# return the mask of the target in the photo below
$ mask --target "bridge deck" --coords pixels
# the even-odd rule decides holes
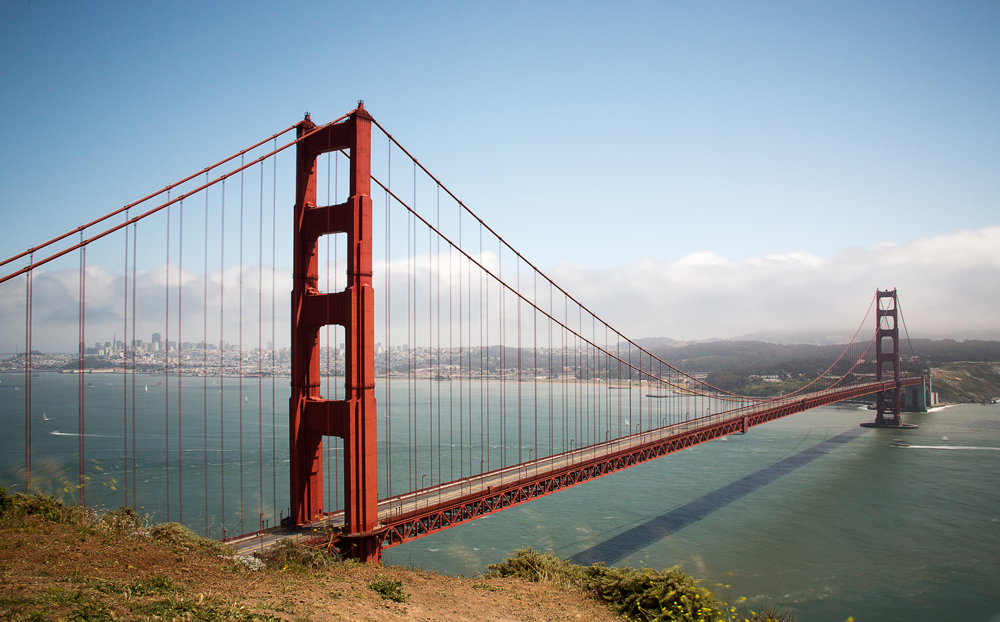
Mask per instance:
[[[894,388],[895,383],[889,380],[827,390],[789,399],[770,402],[718,413],[646,431],[427,488],[379,500],[379,512],[383,548],[394,546],[558,491],[705,442],[813,408]],[[343,510],[292,532],[280,529],[236,538],[229,542],[241,551],[265,547],[279,539],[292,536],[314,542],[324,540],[339,542],[339,530],[343,525]],[[902,386],[919,385],[923,378],[903,378]]]

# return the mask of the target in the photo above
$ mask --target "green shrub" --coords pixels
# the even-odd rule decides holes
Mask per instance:
[[[31,515],[56,523],[84,523],[91,514],[86,508],[79,506],[67,506],[61,501],[51,496],[38,493],[30,495],[19,493],[10,498],[10,510],[15,514],[21,517]]]
[[[516,550],[514,555],[500,563],[487,566],[493,576],[522,578],[535,582],[551,582],[559,585],[583,587],[586,576],[584,567],[570,563],[550,553],[541,554],[528,547]]]
[[[267,568],[277,570],[289,570],[295,572],[302,572],[319,569],[331,565],[336,561],[330,554],[323,550],[305,546],[293,539],[287,538],[279,541],[263,551],[254,554],[264,563]]]
[[[402,591],[402,582],[390,580],[386,578],[380,578],[369,584],[368,588],[379,593],[383,599],[389,600],[400,603],[404,603],[406,599],[406,595]]]
[[[129,601],[128,607],[133,616],[126,619],[178,620],[225,622],[282,622],[279,618],[266,614],[253,613],[241,605],[226,602],[216,599],[208,599],[200,598],[196,600],[168,597],[160,600],[144,601]]]
[[[101,604],[93,602],[86,601],[71,611],[65,619],[70,622],[113,622],[114,618],[112,612]]]
[[[151,596],[168,594],[179,591],[173,584],[167,576],[154,574],[125,585],[99,579],[87,581],[87,586],[95,590],[109,595],[126,594],[131,597],[136,596]]]
[[[723,614],[723,604],[715,598],[709,590],[698,586],[696,581],[676,567],[661,571],[650,569],[637,570],[630,567],[619,568],[596,564],[587,568],[587,589],[599,598],[615,607],[619,612],[629,618],[642,616],[645,620],[696,620],[717,618]]]
[[[216,555],[230,556],[234,553],[231,548],[223,543],[212,539],[199,536],[185,526],[174,522],[169,522],[154,526],[150,530],[150,536],[156,541],[188,550],[193,549]]]
[[[518,577],[533,581],[545,581],[563,585],[575,586],[593,595],[614,607],[628,619],[649,621],[684,620],[717,620],[723,616],[723,604],[714,598],[709,590],[699,587],[695,580],[675,567],[664,571],[610,567],[600,564],[585,567],[567,562],[550,553],[541,554],[530,548],[515,550],[515,555],[500,563],[488,566],[494,575],[504,577]]]
[[[117,509],[100,516],[100,520],[114,533],[118,535],[133,535],[144,534],[148,529],[147,519],[138,515],[134,509],[126,506],[122,506]]]
[[[2,514],[10,508],[12,504],[12,499],[7,493],[4,487],[0,486],[0,514]]]
[[[757,607],[758,611],[750,610],[745,610],[732,618],[736,622],[794,622],[794,613],[790,612],[786,613],[782,612],[779,606],[765,605],[761,607]]]

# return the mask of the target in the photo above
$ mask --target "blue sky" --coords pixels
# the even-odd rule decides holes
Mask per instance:
[[[776,298],[832,293],[851,299],[853,313],[820,318],[824,328],[852,327],[876,287],[906,286],[907,319],[928,334],[1000,330],[995,311],[1000,295],[1000,5],[991,2],[819,3],[788,2],[508,3],[91,3],[7,1],[0,8],[0,214],[0,255],[6,256],[138,198],[299,120],[307,109],[318,122],[336,118],[363,100],[374,116],[485,220],[533,262],[583,289],[600,311],[611,289],[647,304],[667,304],[677,310],[674,321],[634,318],[608,302],[605,313],[635,336],[728,337],[767,328],[785,303]],[[703,311],[685,319],[682,311],[702,304],[713,283],[756,301],[739,317],[717,312],[713,324],[695,326]],[[608,290],[586,285],[612,279]]]

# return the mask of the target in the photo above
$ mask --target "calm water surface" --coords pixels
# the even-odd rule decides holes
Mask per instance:
[[[387,551],[384,561],[455,574],[476,574],[523,546],[581,559],[614,546],[609,564],[662,568],[679,565],[731,602],[742,597],[796,609],[796,619],[810,622],[854,620],[1000,620],[1000,406],[963,405],[905,417],[921,428],[898,432],[857,428],[872,415],[853,406],[823,407],[675,454]],[[177,377],[139,376],[137,382],[136,443],[139,504],[157,520],[183,518],[191,527],[217,536],[254,530],[261,514],[272,525],[287,509],[287,380],[238,381],[194,378],[184,378],[181,399],[169,395],[172,417],[163,421],[165,390]],[[32,418],[33,472],[40,486],[77,481],[78,378],[67,374],[38,374],[34,379]],[[124,502],[124,424],[122,376],[93,376],[86,379],[87,501],[112,507]],[[0,374],[0,415],[6,434],[0,436],[0,483],[18,491],[24,462],[24,374]],[[402,492],[435,464],[407,466],[406,416],[393,413],[393,493]],[[435,478],[476,470],[480,457],[459,454],[457,464],[445,462]],[[491,424],[494,442],[485,457],[500,461],[498,419]],[[402,405],[405,383],[393,387],[392,401]],[[574,433],[556,428],[554,446]],[[166,456],[172,461],[169,488],[163,465]],[[900,436],[912,445],[907,449],[889,445]],[[332,484],[327,498],[339,499],[339,485]],[[544,425],[539,446],[549,446]],[[517,445],[508,438],[508,457]],[[617,411],[601,415],[616,421]]]
[[[615,564],[658,568],[678,565],[730,600],[744,597],[794,608],[800,621],[880,620],[1000,620],[1000,406],[964,405],[929,413],[905,416],[921,428],[909,431],[868,430],[794,470],[665,537],[641,528],[697,499],[870,420],[871,413],[844,406],[823,407],[675,454],[388,551],[385,560],[452,573],[477,573],[519,547],[530,546],[569,558],[631,529],[635,551]],[[911,448],[894,448],[888,443],[905,434]]]

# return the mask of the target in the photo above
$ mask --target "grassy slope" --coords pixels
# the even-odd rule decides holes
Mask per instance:
[[[0,620],[25,620],[210,620],[214,621],[429,620],[452,622],[471,620],[592,620],[597,621],[630,620],[785,620],[787,616],[732,611],[676,568],[664,571],[578,566],[526,549],[496,567],[491,575],[471,578],[445,576],[413,569],[334,560],[326,555],[285,542],[259,558],[237,558],[222,544],[200,537],[174,522],[150,527],[128,509],[100,515],[86,508],[64,506],[50,497],[17,495],[9,498],[0,487]]]

